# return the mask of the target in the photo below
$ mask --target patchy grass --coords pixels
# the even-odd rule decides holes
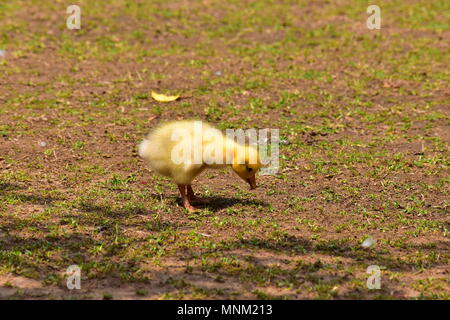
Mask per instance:
[[[6,50],[6,58],[0,58],[0,299],[46,298],[83,299],[204,299],[208,298],[307,299],[449,299],[449,236],[448,193],[449,93],[448,6],[446,1],[381,1],[382,30],[366,30],[366,2],[256,1],[230,1],[188,2],[115,0],[107,2],[77,1],[82,9],[82,30],[67,30],[65,25],[67,1],[41,1],[23,5],[23,1],[11,0],[0,5],[0,49]],[[251,193],[227,170],[204,173],[196,184],[197,191],[212,201],[198,214],[187,214],[179,205],[176,187],[169,180],[151,173],[137,156],[136,146],[145,134],[162,119],[202,118],[222,128],[279,128],[281,137],[281,170],[274,176],[259,176],[259,189]],[[66,287],[66,268],[75,264],[82,268],[82,290],[70,292]],[[151,90],[182,93],[183,99],[160,106],[148,96]],[[369,290],[366,285],[369,265],[381,266],[381,290]],[[365,250],[360,244],[370,235],[377,241],[374,247]]]

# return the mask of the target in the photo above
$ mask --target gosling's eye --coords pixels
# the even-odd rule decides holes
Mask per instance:
[[[245,168],[248,169],[246,170],[250,172],[253,171],[253,168],[249,167]]]

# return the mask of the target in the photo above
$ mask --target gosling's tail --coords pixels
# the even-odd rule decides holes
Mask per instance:
[[[140,157],[145,159],[146,158],[148,157],[149,153],[150,141],[146,139],[145,139],[139,144],[139,148],[138,152]]]

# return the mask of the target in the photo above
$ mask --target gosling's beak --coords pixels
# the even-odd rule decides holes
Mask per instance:
[[[255,175],[247,179],[247,183],[248,182],[250,186],[250,190],[255,189],[257,187],[256,182],[256,180]]]

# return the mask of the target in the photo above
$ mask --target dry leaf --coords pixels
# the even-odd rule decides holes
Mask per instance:
[[[177,100],[180,96],[179,95],[173,96],[168,96],[163,94],[159,94],[153,91],[151,93],[153,99],[160,102],[169,102]]]
[[[396,82],[388,80],[385,80],[383,83],[383,87],[386,88],[399,88],[400,86],[400,84]]]

